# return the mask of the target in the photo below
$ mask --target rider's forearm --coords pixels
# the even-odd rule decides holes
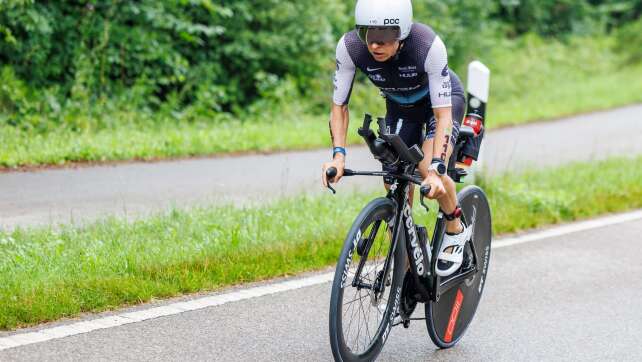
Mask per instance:
[[[424,154],[424,158],[420,162],[417,167],[422,179],[426,179],[428,177],[430,164],[432,159],[431,155],[433,154],[433,149],[429,146],[428,142],[424,142],[423,147],[422,145],[422,150]]]
[[[446,107],[444,108],[435,108],[434,113],[436,120],[436,130],[433,147],[432,158],[440,158],[444,163],[448,164],[448,157],[453,125],[452,116],[452,107]]]
[[[346,144],[346,140],[349,121],[349,113],[347,105],[340,106],[333,103],[332,107],[330,121],[329,123],[330,131],[333,147],[341,147],[345,148]]]

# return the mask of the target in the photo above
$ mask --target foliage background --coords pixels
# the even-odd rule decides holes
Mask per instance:
[[[321,114],[327,112],[336,42],[340,35],[351,28],[355,0],[280,1],[276,0],[213,0],[66,1],[0,0],[0,127],[12,127],[30,134],[47,134],[51,132],[84,132],[134,125],[151,128],[161,119],[179,123],[201,121],[218,124],[235,119],[258,120],[279,115],[289,109],[294,113]],[[579,38],[589,39],[609,35],[617,40],[608,43],[609,49],[621,55],[621,64],[637,64],[642,60],[642,2],[633,0],[423,0],[415,2],[415,20],[431,24],[446,41],[452,67],[460,72],[469,60],[481,57],[496,62],[490,54],[499,47],[512,48],[507,42],[527,43],[523,38],[551,39],[571,45]],[[502,66],[502,60],[498,58],[495,65]]]

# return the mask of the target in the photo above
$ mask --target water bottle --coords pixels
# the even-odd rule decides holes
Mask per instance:
[[[478,159],[482,141],[484,134],[484,125],[486,110],[486,106],[488,101],[490,84],[490,70],[482,63],[478,61],[470,62],[468,73],[467,113],[463,122],[463,126],[469,127],[474,131],[474,135],[473,139],[469,139],[463,147],[458,161],[466,166],[471,166],[473,162]]]

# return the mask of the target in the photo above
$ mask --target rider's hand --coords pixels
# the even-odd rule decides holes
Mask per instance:
[[[430,171],[428,175],[422,183],[422,186],[430,186],[430,191],[428,195],[425,195],[430,199],[437,199],[441,198],[446,195],[446,191],[441,177],[434,171]]]
[[[328,187],[328,182],[334,183],[338,183],[344,173],[345,163],[345,157],[341,153],[337,153],[333,161],[324,163],[322,169],[322,182],[324,187]],[[326,170],[332,167],[337,168],[337,174],[333,180],[328,180],[326,176]]]

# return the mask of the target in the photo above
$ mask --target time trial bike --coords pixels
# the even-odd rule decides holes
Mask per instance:
[[[379,355],[393,327],[401,325],[407,328],[412,320],[424,319],[431,339],[439,348],[451,348],[461,339],[474,316],[485,286],[491,251],[491,215],[487,198],[480,187],[469,185],[458,192],[457,197],[463,214],[462,222],[473,227],[471,239],[465,243],[463,266],[449,277],[439,277],[436,272],[437,258],[446,229],[445,214],[439,210],[430,241],[426,228],[414,223],[409,197],[412,184],[421,185],[422,180],[416,173],[417,164],[424,158],[418,145],[408,148],[398,135],[386,133],[385,120],[378,118],[378,138],[370,128],[372,117],[367,114],[359,131],[375,158],[385,164],[398,166],[398,172],[361,171],[345,170],[344,176],[383,176],[394,181],[386,196],[373,200],[362,209],[347,234],[336,268],[331,293],[329,330],[332,353],[336,361],[372,361]],[[476,136],[472,129],[462,125],[447,174],[458,183],[468,172],[456,166],[458,154],[464,145],[466,138]],[[418,303],[425,303],[425,318],[412,317]],[[427,209],[424,199],[431,189],[420,187],[420,204]],[[330,180],[336,176],[336,168],[326,170],[326,177]]]

